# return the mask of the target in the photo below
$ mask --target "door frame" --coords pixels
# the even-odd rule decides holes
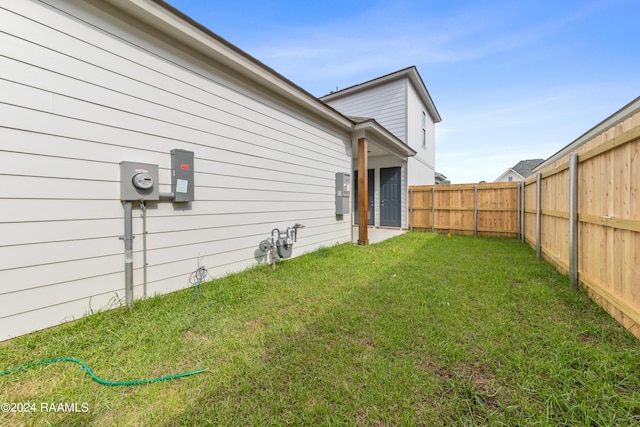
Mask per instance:
[[[399,166],[390,167],[380,168],[380,191],[379,189],[380,197],[380,226],[387,227],[402,227],[402,168]],[[389,209],[385,209],[385,193],[384,186],[391,183],[383,181],[383,177],[388,178],[392,178],[397,176],[395,194],[397,198],[397,208],[394,208],[397,219],[387,217],[384,215],[389,213]]]

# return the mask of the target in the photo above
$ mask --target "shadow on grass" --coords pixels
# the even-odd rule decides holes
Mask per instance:
[[[337,299],[318,308],[310,296],[293,333],[273,334],[264,340],[259,356],[231,378],[221,380],[184,413],[164,425],[217,424],[237,421],[244,424],[448,425],[482,425],[490,423],[570,425],[632,423],[640,421],[637,369],[640,358],[636,341],[583,294],[569,290],[567,280],[545,263],[537,260],[530,249],[514,240],[409,234],[370,247],[349,249],[344,264],[322,252],[286,265],[288,269],[313,268],[315,273],[333,269],[332,280],[342,280]],[[631,350],[626,357],[611,348]]]
[[[118,425],[253,425],[276,424],[315,425],[484,425],[493,423],[531,425],[630,425],[640,422],[639,380],[640,348],[637,341],[582,293],[570,291],[567,280],[517,240],[409,233],[375,245],[360,248],[348,244],[320,250],[279,264],[276,270],[264,266],[202,285],[202,295],[192,299],[192,289],[144,301],[129,309],[115,310],[91,316],[76,323],[18,339],[0,349],[0,359],[10,367],[39,358],[71,356],[85,360],[100,376],[116,380],[148,377],[207,367],[206,374],[135,388],[108,388],[86,383],[81,372],[63,370],[27,372],[19,378],[0,378],[1,391],[11,390],[10,397],[21,400],[90,401],[91,413],[82,416],[71,414],[8,419],[26,423]]]

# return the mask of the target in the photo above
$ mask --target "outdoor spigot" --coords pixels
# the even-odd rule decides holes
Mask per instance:
[[[300,228],[305,228],[305,226],[303,224],[297,223],[291,227],[293,231],[292,232],[294,242],[298,241],[297,240],[297,230]]]

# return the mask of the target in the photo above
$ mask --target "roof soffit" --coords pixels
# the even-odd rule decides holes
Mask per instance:
[[[416,151],[407,145],[373,119],[369,119],[356,124],[351,137],[355,140],[362,138],[365,138],[385,151],[401,157],[411,157],[416,155]]]

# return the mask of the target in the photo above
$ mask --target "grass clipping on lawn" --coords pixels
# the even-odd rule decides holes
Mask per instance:
[[[202,294],[193,300],[191,289],[134,303],[133,309],[119,309],[94,314],[74,323],[17,338],[0,345],[0,371],[42,359],[71,356],[87,362],[99,376],[124,381],[204,368],[208,371],[197,376],[133,387],[106,388],[92,381],[76,367],[46,365],[0,378],[0,402],[35,403],[37,411],[0,413],[1,425],[263,425],[267,424],[324,425],[620,425],[640,424],[640,343],[581,292],[571,291],[567,280],[519,240],[409,233],[375,245],[361,247],[345,244],[319,250],[279,264],[276,271],[265,265],[202,285]],[[73,403],[85,411],[40,411],[42,403]]]

